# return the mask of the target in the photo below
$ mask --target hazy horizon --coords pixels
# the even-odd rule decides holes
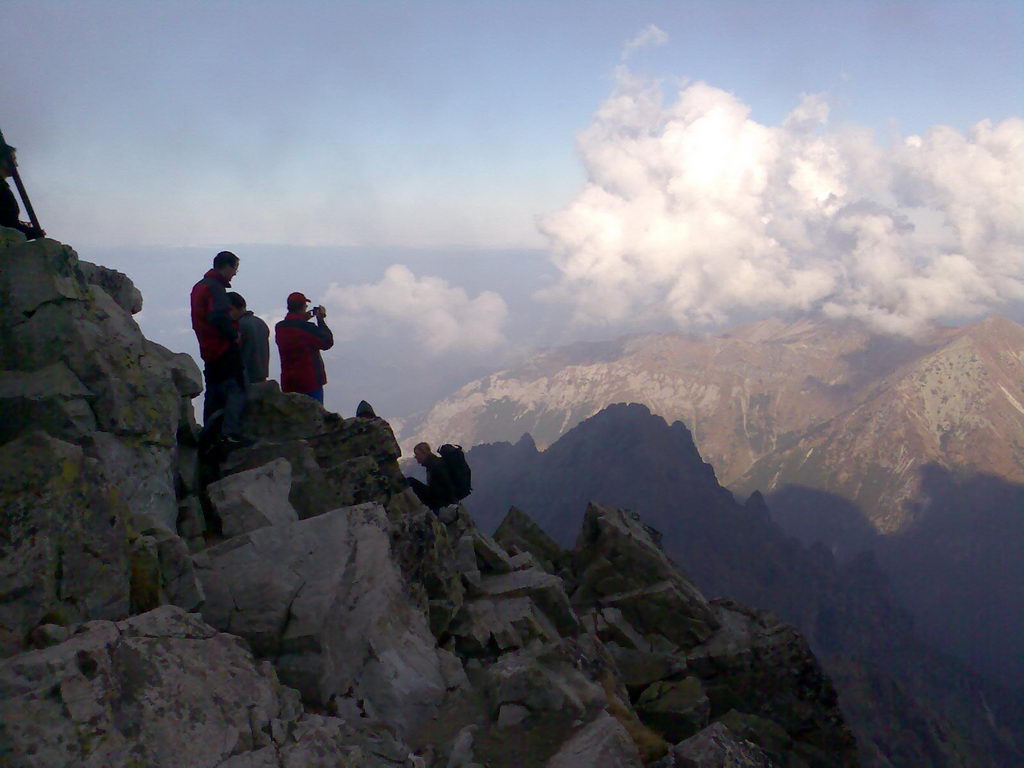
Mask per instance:
[[[332,325],[345,340],[332,355],[327,404],[347,412],[350,400],[366,390],[413,410],[450,385],[542,347],[656,329],[703,330],[779,313],[809,311],[859,320],[884,333],[912,334],[934,321],[960,323],[994,312],[1024,320],[1024,6],[1014,3],[608,2],[595,14],[579,3],[268,3],[250,6],[186,1],[156,4],[7,0],[3,14],[14,34],[0,53],[7,77],[0,85],[0,126],[18,150],[22,173],[44,228],[91,259],[128,272],[147,295],[142,325],[156,341],[193,352],[187,321],[187,291],[222,247],[237,251],[244,265],[235,285],[258,314],[272,320],[284,294],[298,289],[329,308]]]

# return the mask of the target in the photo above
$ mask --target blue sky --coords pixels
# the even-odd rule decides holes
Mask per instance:
[[[339,327],[353,331],[334,356],[352,394],[395,375],[390,362],[374,372],[365,352],[383,344],[425,383],[430,370],[443,367],[445,388],[462,374],[500,365],[534,345],[654,329],[717,327],[782,311],[812,311],[865,321],[877,330],[911,335],[933,320],[962,322],[992,311],[1024,318],[1024,2],[141,2],[0,0],[6,41],[0,51],[0,127],[19,151],[21,170],[44,228],[87,258],[127,271],[147,293],[143,330],[169,346],[194,352],[182,298],[217,249],[232,248],[244,258],[237,286],[268,320],[279,314],[274,279],[328,304]],[[344,369],[358,355],[364,375]],[[398,411],[417,400],[395,394]]]
[[[1024,3],[512,2],[406,3],[384,2],[0,2],[8,37],[0,54],[6,78],[0,87],[2,127],[17,146],[38,208],[66,239],[81,244],[201,244],[245,241],[391,245],[540,246],[534,219],[571,200],[583,180],[573,141],[610,90],[625,42],[652,23],[667,33],[666,44],[635,51],[627,64],[637,72],[666,79],[701,80],[738,96],[760,123],[775,124],[807,93],[827,92],[833,120],[906,135],[943,123],[962,130],[977,121],[1023,114]]]

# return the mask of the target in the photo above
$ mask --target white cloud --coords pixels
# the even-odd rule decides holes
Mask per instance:
[[[476,353],[494,350],[505,343],[503,329],[507,315],[505,300],[492,291],[484,291],[471,300],[464,289],[451,286],[445,279],[429,276],[417,277],[407,266],[397,264],[389,266],[380,282],[346,286],[332,283],[323,297],[323,302],[333,317],[332,328],[343,337],[411,335],[420,346],[432,355],[461,351]]]
[[[647,47],[653,47],[665,44],[669,38],[668,34],[653,24],[650,24],[645,28],[632,39],[625,44],[622,54],[622,60],[626,60],[637,50]]]
[[[546,296],[572,302],[579,322],[632,325],[669,318],[681,326],[723,322],[739,312],[820,309],[833,316],[855,316],[889,332],[913,333],[932,319],[973,316],[1005,301],[1024,300],[1024,121],[1014,118],[995,125],[985,120],[963,134],[944,126],[883,149],[868,131],[852,128],[828,131],[828,100],[820,94],[806,96],[778,127],[753,121],[749,108],[733,95],[700,82],[682,86],[670,103],[663,100],[661,84],[623,72],[615,89],[577,140],[589,181],[572,204],[542,220],[541,229],[549,241],[562,279]]]

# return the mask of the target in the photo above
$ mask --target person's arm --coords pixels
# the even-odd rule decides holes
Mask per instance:
[[[256,355],[259,359],[258,363],[259,367],[256,372],[260,381],[266,381],[269,375],[269,360],[270,356],[269,337],[269,327],[260,319],[258,337],[255,341]]]
[[[316,323],[315,330],[319,343],[319,349],[323,351],[331,349],[334,343],[333,335],[325,321],[325,311],[321,306],[315,314]]]
[[[222,286],[217,284],[216,288],[211,288],[209,292],[211,303],[211,308],[207,320],[226,339],[234,343],[239,340],[238,331],[230,316],[230,304],[227,298],[227,294]]]

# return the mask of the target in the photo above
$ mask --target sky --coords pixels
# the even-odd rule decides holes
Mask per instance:
[[[19,151],[20,169],[44,228],[87,258],[127,272],[142,288],[148,304],[139,319],[146,334],[171,347],[195,353],[183,299],[216,251],[229,247],[243,258],[236,285],[258,314],[277,320],[284,293],[299,289],[327,306],[341,341],[329,360],[328,404],[347,411],[359,392],[378,393],[397,414],[421,407],[467,376],[503,364],[539,345],[654,329],[704,329],[777,312],[809,311],[862,321],[884,333],[913,334],[932,321],[962,322],[993,311],[1024,319],[1024,3],[1016,2],[204,2],[0,2],[6,35],[0,54],[0,128]]]

